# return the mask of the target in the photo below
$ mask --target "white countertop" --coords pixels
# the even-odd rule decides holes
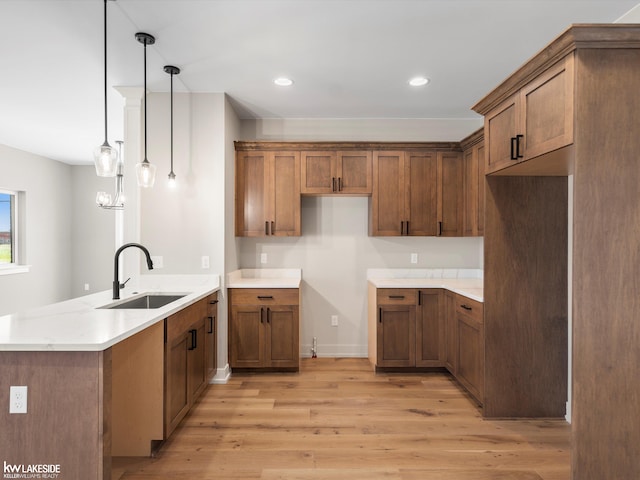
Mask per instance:
[[[445,289],[483,303],[483,280],[481,271],[473,269],[370,269],[367,273],[367,278],[370,283],[377,288],[440,288]]]
[[[111,290],[97,293],[42,307],[0,317],[0,351],[102,351],[160,321],[174,313],[218,290],[220,286],[219,275],[141,275],[135,288],[128,284],[121,292],[121,301],[133,298],[146,293],[187,294],[182,298],[158,309],[99,309],[99,307],[113,303]]]
[[[241,269],[228,274],[226,288],[299,288],[301,283],[302,275],[301,269]]]

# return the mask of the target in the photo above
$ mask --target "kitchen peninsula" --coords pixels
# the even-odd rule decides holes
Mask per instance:
[[[122,300],[113,302],[110,290],[23,312],[0,317],[0,418],[3,434],[0,438],[0,450],[6,463],[13,466],[58,465],[58,479],[110,479],[112,455],[149,455],[153,444],[168,437],[167,419],[173,408],[180,405],[179,398],[166,399],[172,392],[171,385],[176,385],[176,369],[166,365],[169,351],[166,335],[185,325],[185,367],[203,377],[199,385],[183,373],[185,398],[189,399],[191,393],[202,391],[211,372],[207,367],[215,345],[215,311],[219,279],[218,275],[142,275],[136,289],[130,286],[122,292]],[[184,295],[162,307],[150,309],[100,308],[139,297],[144,293]],[[10,414],[10,386],[28,386],[27,414]],[[202,365],[193,364],[195,354],[200,355]]]

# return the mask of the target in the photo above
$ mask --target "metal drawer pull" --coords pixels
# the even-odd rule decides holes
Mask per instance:
[[[260,295],[256,297],[259,299],[273,299],[273,296],[272,295],[264,296],[260,296]]]
[[[472,309],[473,308],[465,304],[462,304],[460,305],[463,309],[471,311]]]
[[[212,316],[210,316],[208,317],[209,321],[209,329],[207,333],[211,334],[212,332],[213,334],[213,320],[214,320]]]
[[[214,305],[218,303],[218,300],[214,300],[209,303],[210,305]]]
[[[392,299],[403,299],[406,297],[403,295],[389,295],[389,298]]]

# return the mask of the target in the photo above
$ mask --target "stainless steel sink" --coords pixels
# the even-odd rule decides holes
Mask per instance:
[[[186,294],[148,294],[125,301],[121,303],[116,303],[103,306],[98,308],[107,309],[156,309],[164,306],[186,296]]]

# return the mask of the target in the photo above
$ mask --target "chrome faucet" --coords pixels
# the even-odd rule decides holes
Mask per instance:
[[[149,270],[153,270],[153,263],[151,259],[150,254],[146,247],[140,244],[136,243],[128,243],[123,245],[116,251],[114,259],[114,270],[113,293],[113,300],[117,300],[120,299],[120,288],[125,286],[124,284],[120,284],[119,279],[119,262],[118,262],[120,254],[123,250],[129,247],[136,247],[140,249],[145,253],[147,265]]]

